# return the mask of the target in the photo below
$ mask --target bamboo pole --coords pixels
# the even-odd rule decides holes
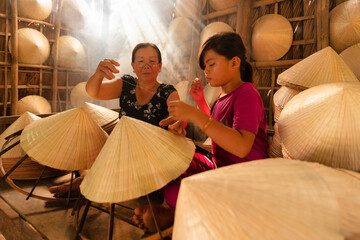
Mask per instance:
[[[8,96],[8,67],[9,66],[5,65],[4,70],[4,93],[3,112],[3,116],[6,116],[7,114]],[[5,58],[4,60],[7,65],[8,63],[8,44],[9,26],[9,20],[7,17],[5,20]],[[6,16],[8,16],[8,8],[6,4]]]
[[[57,112],[57,104],[58,84],[58,63],[59,45],[60,29],[61,25],[61,21],[60,17],[61,17],[62,4],[62,0],[58,0],[58,6],[55,19],[55,41],[53,46],[53,50],[54,56],[53,54],[54,64],[53,76],[52,91],[53,89],[52,98],[52,110],[53,112]]]
[[[11,50],[12,54],[11,71],[11,113],[12,115],[16,115],[17,110],[18,92],[18,33],[17,4],[17,0],[12,0],[11,3],[11,18],[12,22],[11,35],[12,35],[11,40]]]
[[[207,20],[219,17],[228,15],[234,13],[236,13],[238,11],[238,7],[234,6],[236,7],[233,7],[226,9],[210,13],[202,16],[202,20]]]
[[[258,1],[254,2],[253,7],[254,8],[260,7],[263,6],[272,4],[277,3],[283,2],[284,1],[288,1],[286,0],[260,0],[262,1]]]
[[[251,47],[250,43],[251,35],[251,28],[252,8],[252,1],[250,0],[238,0],[237,11],[236,32],[239,33],[242,38],[246,51],[247,58],[250,59],[251,53]]]
[[[317,45],[317,51],[318,51],[328,46],[329,46],[329,1],[327,0],[317,0],[316,3],[316,25]]]

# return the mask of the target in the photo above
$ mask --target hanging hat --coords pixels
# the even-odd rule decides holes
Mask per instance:
[[[96,122],[89,117],[83,109],[79,108],[74,108],[36,121],[28,125],[23,131],[20,137],[20,145],[29,156],[40,164],[58,169],[67,170],[74,170],[89,169],[107,139],[107,135]]]
[[[237,1],[235,0],[209,0],[210,5],[213,9],[217,11],[222,10],[223,10],[237,6]]]
[[[178,17],[186,17],[192,19],[196,16],[198,15],[197,10],[197,4],[201,1],[195,0],[176,0],[175,5],[175,10],[174,8],[175,16]],[[201,6],[201,11],[205,8],[206,2],[206,0],[202,0]]]
[[[67,35],[62,35],[64,36],[59,37],[59,53],[58,58],[59,62],[58,65],[62,67],[73,68],[82,68],[85,62],[86,56],[84,48],[81,42],[77,39],[71,36]],[[54,47],[52,50],[52,56],[54,56]]]
[[[69,28],[76,29],[82,29],[86,26],[86,22],[88,19],[90,12],[90,8],[86,1],[82,0],[75,0],[77,1],[69,0],[64,0],[63,2],[61,16],[61,20],[62,24]]]
[[[224,167],[194,175],[182,180],[177,202],[172,239],[233,239],[235,235],[237,239],[290,239],[294,238],[299,239],[351,239],[350,237],[360,233],[358,225],[360,218],[360,174],[354,173],[356,178],[344,172],[318,164],[277,158],[273,159],[258,160]]]
[[[335,49],[338,53],[355,44],[360,42],[360,0],[349,0],[342,3],[335,7],[330,13],[330,25],[329,23],[330,31],[330,46]]]
[[[17,3],[18,9],[18,15],[22,17],[33,19],[42,20],[46,20],[44,19],[48,18],[51,13],[52,9],[52,0],[40,0],[42,1],[34,0],[18,0],[18,5]]]
[[[338,54],[330,47],[327,47],[313,54],[294,65],[280,74],[277,79],[278,84],[286,86],[303,90],[311,87],[326,83],[339,82],[358,82],[358,80],[354,74]]]
[[[293,40],[293,30],[291,25],[289,21],[284,17],[280,15],[276,14],[268,14],[263,16],[256,20],[253,27],[252,34],[252,58],[257,61],[265,61],[278,60],[286,54],[290,48]]]
[[[91,103],[85,102],[82,106],[82,107],[85,111],[98,125],[102,127],[103,126],[118,120],[119,116],[119,113],[110,109],[97,105]]]
[[[51,112],[51,106],[49,102],[43,97],[38,95],[28,95],[28,96],[21,98],[17,103],[17,114],[20,115],[24,114],[26,112],[30,112],[34,114],[50,114]]]
[[[320,85],[301,92],[288,102],[282,112],[278,123],[281,140],[285,149],[290,157],[296,159],[314,162],[318,162],[329,166],[342,168],[359,171],[360,169],[360,82],[355,83],[333,83]]]
[[[171,39],[174,44],[175,45],[179,45],[185,42],[186,41],[191,40],[193,28],[193,24],[191,20],[187,18],[183,17],[178,17],[174,19],[173,19],[170,24],[168,29],[168,33],[169,39]]]
[[[94,103],[95,101],[95,99],[89,96],[86,91],[85,86],[86,86],[86,82],[81,82],[77,84],[76,84],[74,88],[71,90],[70,99],[71,105],[74,107],[80,107],[86,102],[90,103]]]
[[[214,35],[221,32],[234,32],[234,31],[231,26],[223,22],[213,22],[205,26],[205,28],[201,31],[200,36],[200,45],[204,45],[202,44],[206,42],[205,41]]]
[[[22,28],[18,30],[18,59],[19,63],[32,64],[40,65],[44,63],[48,58],[50,54],[50,45],[48,40],[41,32],[31,28]],[[11,41],[9,41],[9,49],[11,53]]]
[[[188,167],[192,159],[195,149],[194,144],[185,138],[148,123],[129,117],[123,116],[117,124],[96,160],[90,171],[85,177],[80,187],[81,192],[87,199],[97,202],[120,202],[136,198],[150,193],[161,188],[171,181],[180,176]]]
[[[287,103],[289,101],[296,95],[301,92],[300,90],[291,88],[290,87],[282,86],[276,91],[273,97],[274,105],[274,121],[277,122],[280,116],[280,113]]]
[[[353,72],[359,81],[360,81],[360,43],[358,43],[346,49],[340,53],[340,55],[345,62]]]
[[[208,82],[204,88],[204,97],[209,107],[211,108],[217,100],[222,90],[221,87],[212,87]]]

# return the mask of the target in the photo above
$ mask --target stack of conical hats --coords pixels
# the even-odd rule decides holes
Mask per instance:
[[[87,199],[97,202],[120,202],[136,198],[150,193],[161,188],[182,174],[188,167],[195,151],[195,146],[191,141],[158,127],[136,119],[125,116],[123,116],[115,127],[96,160],[90,171],[85,177],[80,187],[81,192]]]
[[[237,239],[294,239],[319,239],[357,239],[360,233],[360,229],[358,225],[360,221],[360,174],[355,172],[350,173],[318,164],[294,160],[290,161],[278,158],[253,161],[224,167],[194,175],[182,180],[176,207],[174,227],[172,238],[176,240],[181,239],[233,239],[235,235]]]
[[[108,136],[106,132],[93,120],[89,116],[82,108],[74,108],[33,122],[25,127],[20,137],[20,143],[25,152],[34,160],[43,165],[58,169],[69,170],[74,170],[89,169],[103,146]]]
[[[0,148],[5,148],[17,142],[20,137],[16,137],[6,144],[5,138],[21,130],[26,126],[32,122],[41,118],[29,112],[25,112],[3,132],[0,136]],[[23,162],[11,173],[10,177],[15,180],[36,179],[40,176],[42,171],[45,167],[30,159],[32,158],[28,158]],[[25,156],[25,153],[19,145],[18,145],[13,148],[1,156],[2,170],[3,174],[9,171],[19,160]],[[59,171],[55,169],[48,168],[44,173],[42,177],[45,178],[47,177],[58,176],[64,173],[63,171]]]
[[[345,62],[353,72],[358,79],[359,81],[360,79],[360,43],[356,44],[355,44],[341,52],[340,55]]]
[[[109,134],[113,129],[119,120],[119,113],[110,109],[94,104],[86,102],[82,105],[82,107],[89,116],[105,131]]]
[[[339,83],[323,84],[309,89],[302,92],[297,95],[287,103],[281,114],[278,124],[283,149],[290,158],[314,162],[318,162],[329,166],[359,171],[360,168],[360,82],[350,83],[341,82]]]

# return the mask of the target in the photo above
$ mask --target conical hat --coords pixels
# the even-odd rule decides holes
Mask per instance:
[[[197,2],[200,2],[197,0],[176,0],[174,12],[176,17],[185,17],[193,19],[194,17],[198,15],[197,10]],[[202,0],[201,6],[200,6],[202,11],[204,9],[206,4],[206,0]]]
[[[300,239],[344,239],[360,232],[358,225],[360,217],[360,187],[359,174],[356,174],[358,179],[346,173],[319,164],[285,159],[265,159],[223,167],[191,176],[182,180],[176,207],[174,227],[172,236],[173,240],[184,239],[234,239],[234,235],[238,239],[275,239]]]
[[[318,162],[329,166],[342,168],[359,171],[360,169],[360,82],[355,83],[333,83],[320,85],[301,92],[288,102],[282,112],[278,123],[281,140],[285,148],[291,157],[296,159],[314,162]]]
[[[350,0],[336,6],[330,13],[330,46],[334,48],[338,53],[355,44],[360,42],[360,0]]]
[[[78,68],[83,67],[83,66],[85,62],[86,56],[84,48],[81,42],[77,39],[71,36],[67,35],[64,35],[59,38],[59,53],[58,57],[59,61],[58,65],[62,67],[73,68]],[[52,56],[54,56],[54,47],[52,51]]]
[[[168,36],[172,41],[175,45],[179,45],[188,40],[191,39],[192,35],[193,27],[193,23],[190,19],[183,17],[176,17],[178,18],[173,19],[170,24],[168,30]]]
[[[43,64],[48,58],[50,54],[50,45],[48,40],[41,32],[31,28],[22,28],[18,30],[18,60],[20,63],[31,64]],[[9,49],[11,53],[11,41],[9,41]]]
[[[253,27],[252,34],[252,58],[257,61],[263,61],[278,60],[286,54],[290,48],[293,40],[293,30],[291,25],[289,21],[284,17],[280,15],[276,14],[268,14],[263,16],[256,20]]]
[[[119,119],[119,113],[117,112],[104,107],[93,104],[86,102],[82,105],[82,107],[85,111],[99,126],[103,126],[107,124],[111,123]]]
[[[288,102],[296,95],[301,92],[300,90],[291,88],[290,87],[282,86],[276,91],[273,97],[274,104],[280,108],[283,109],[287,103]]]
[[[209,0],[210,5],[213,9],[217,11],[227,9],[233,7],[235,7],[237,5],[237,1],[235,0]]]
[[[52,10],[52,0],[40,0],[42,1],[36,0],[18,0],[18,5],[17,3],[18,9],[18,14],[19,16],[33,19],[41,20],[45,20],[50,14]]]
[[[359,81],[360,79],[360,43],[358,43],[344,50],[340,55],[345,62],[353,72],[358,79]]]
[[[95,101],[95,99],[94,99],[88,95],[85,88],[86,84],[86,82],[81,82],[77,84],[76,84],[74,88],[71,90],[70,99],[71,105],[74,107],[80,107],[86,102],[90,103],[94,103]]]
[[[29,124],[34,121],[39,119],[41,118],[29,112],[26,112],[23,114],[6,129],[0,136],[0,150],[6,142],[5,137],[6,137],[23,129]],[[19,159],[24,156],[25,156],[25,153],[20,146],[21,145],[18,145],[13,148],[1,156],[3,158],[19,158]],[[15,137],[7,146],[12,145],[10,144],[14,143],[19,140],[20,137]]]
[[[313,54],[299,62],[280,74],[277,79],[278,84],[300,89],[304,90],[304,89],[326,83],[339,82],[358,82],[358,80],[354,74],[338,54],[330,47],[327,47]]]
[[[38,120],[28,125],[23,131],[20,137],[20,143],[25,152],[33,159],[41,164],[58,169],[67,170],[74,170],[89,169],[103,146],[107,138],[107,134],[103,131],[99,125],[89,117],[83,109],[79,108],[75,108]]]
[[[201,31],[200,36],[200,45],[201,45],[208,39],[214,35],[221,32],[232,32],[234,31],[231,26],[223,22],[213,22],[209,24]]]
[[[69,0],[64,0],[63,3],[61,15],[61,23],[67,27],[74,29],[82,29],[85,27],[88,16],[90,14],[90,10],[89,6],[85,0],[75,0],[77,1]]]
[[[150,193],[161,188],[182,174],[188,167],[192,159],[195,149],[194,144],[183,137],[172,133],[163,129],[145,122],[129,117],[123,116],[112,132],[95,162],[90,171],[85,177],[80,187],[81,192],[87,199],[97,202],[120,202],[136,198]]]
[[[222,90],[221,91],[221,87],[212,87],[208,82],[204,88],[204,97],[207,103],[210,108],[213,106],[220,94]]]
[[[24,97],[17,102],[17,114],[20,115],[24,114],[26,112],[30,112],[34,114],[47,114],[51,113],[51,106],[50,104],[44,97],[36,95],[29,95],[25,97]]]
[[[272,159],[273,158],[283,157],[281,143],[281,139],[279,134],[278,125],[276,122],[274,125],[274,134],[272,137],[272,139],[269,146],[269,155]]]

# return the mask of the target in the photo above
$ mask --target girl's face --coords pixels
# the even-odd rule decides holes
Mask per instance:
[[[204,55],[204,64],[205,68],[204,71],[206,79],[212,87],[217,87],[222,86],[228,83],[232,78],[232,61],[214,51],[215,50],[209,49]]]
[[[138,49],[135,55],[134,63],[131,63],[132,67],[133,67],[133,71],[137,76],[139,79],[146,80],[156,80],[156,79],[158,75],[161,70],[162,65],[163,64],[159,63],[159,58],[157,54],[156,50],[151,47],[145,47],[147,48],[142,48]]]

